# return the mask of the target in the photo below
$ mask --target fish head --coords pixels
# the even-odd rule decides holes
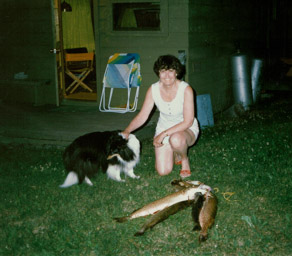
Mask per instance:
[[[194,186],[201,186],[199,185],[204,184],[199,181],[185,181],[188,183]]]
[[[212,192],[213,190],[211,187],[202,183],[199,187],[201,189],[206,190],[206,192]]]
[[[195,187],[199,187],[202,183],[199,181],[185,181],[181,179],[177,180],[176,179],[171,182],[171,185],[176,186],[178,188],[184,188]]]

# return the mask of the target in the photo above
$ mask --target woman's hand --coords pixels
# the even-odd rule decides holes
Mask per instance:
[[[159,147],[163,146],[163,141],[165,137],[165,133],[163,132],[161,133],[155,137],[154,136],[153,143],[154,147]]]
[[[125,130],[121,132],[122,135],[124,139],[128,140],[128,138],[130,134],[128,131]]]

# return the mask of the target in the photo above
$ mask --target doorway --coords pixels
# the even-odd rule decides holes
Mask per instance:
[[[70,54],[95,53],[94,27],[93,16],[93,7],[92,0],[60,0],[60,6],[61,12],[60,12],[62,23],[61,21],[62,26],[61,30],[63,42],[64,70],[64,82],[63,99],[67,100],[82,101],[97,101],[97,95],[96,72],[95,61],[93,61],[93,68],[86,76],[83,81],[82,78],[81,73],[74,73],[76,79],[74,80],[66,68],[68,66],[66,60],[66,54]],[[79,78],[90,90],[78,83]],[[78,63],[73,63],[79,65],[85,65],[82,60]],[[75,82],[76,86],[74,84],[75,91],[69,88]]]

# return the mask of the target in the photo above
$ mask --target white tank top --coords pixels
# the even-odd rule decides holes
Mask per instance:
[[[177,92],[175,98],[171,102],[167,102],[162,99],[160,92],[159,85],[159,81],[152,85],[152,96],[155,104],[160,112],[159,120],[157,124],[155,136],[167,129],[183,121],[184,119],[183,115],[184,95],[185,88],[190,85],[183,81],[182,80],[179,84]],[[197,138],[199,130],[197,119],[195,117],[193,124],[190,128],[194,133]]]

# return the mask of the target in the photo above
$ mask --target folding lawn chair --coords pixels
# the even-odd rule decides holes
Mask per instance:
[[[140,68],[140,58],[139,54],[131,53],[115,53],[114,55],[110,56],[106,68],[103,80],[103,87],[100,101],[99,110],[102,112],[112,112],[121,113],[132,112],[136,111],[137,107],[138,98],[141,81]],[[131,90],[136,87],[136,92],[133,99],[131,99]],[[119,106],[112,106],[112,100],[115,99],[119,102]],[[128,90],[123,94],[121,90],[126,90],[124,89]],[[107,91],[109,95],[105,96]],[[125,101],[122,99],[126,98]],[[116,92],[114,96],[114,91]]]

